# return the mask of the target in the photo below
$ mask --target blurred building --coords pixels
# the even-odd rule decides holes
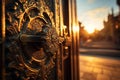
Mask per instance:
[[[114,11],[115,10],[111,9],[112,13],[108,15],[108,17],[107,21],[104,21],[104,29],[105,37],[107,40],[111,40],[118,44],[119,43],[120,45],[120,1],[118,0],[117,0],[117,4],[119,7],[119,12],[116,16],[114,13]]]

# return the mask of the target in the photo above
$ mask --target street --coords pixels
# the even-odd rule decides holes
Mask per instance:
[[[79,50],[80,52],[80,54],[88,55],[92,55],[101,56],[111,57],[114,58],[112,57],[119,58],[120,58],[120,46],[118,46],[113,43],[109,41],[99,41],[93,42],[90,40],[87,41],[83,44],[81,46]]]
[[[113,44],[114,43],[103,41],[97,42],[93,42],[89,41],[84,44],[83,45],[79,50],[80,52],[79,60],[80,68],[80,80],[120,80],[120,52],[119,47],[115,47],[117,46]]]
[[[80,63],[80,80],[120,80],[120,59],[116,59],[101,57],[91,56],[81,55],[80,57],[79,55]]]

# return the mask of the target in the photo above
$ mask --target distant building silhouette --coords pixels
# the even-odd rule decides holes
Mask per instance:
[[[114,15],[114,11],[113,8],[111,9],[112,13],[108,15],[108,20],[106,21],[104,21],[104,29],[105,37],[107,40],[111,40],[118,44],[120,44],[120,0],[117,0],[117,4],[119,7],[119,13],[116,15]]]

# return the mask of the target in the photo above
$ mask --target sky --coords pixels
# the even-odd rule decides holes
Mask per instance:
[[[89,33],[92,33],[95,29],[99,30],[103,29],[104,25],[103,27],[103,23],[104,19],[106,22],[107,18],[108,14],[109,14],[112,12],[112,8],[114,9],[114,13],[117,14],[118,12],[118,7],[116,3],[116,0],[77,0],[77,13],[78,19]]]

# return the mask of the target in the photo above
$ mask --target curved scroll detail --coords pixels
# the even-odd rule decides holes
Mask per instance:
[[[55,67],[56,53],[58,49],[59,41],[60,41],[55,27],[54,25],[53,14],[47,6],[43,0],[27,0],[29,1],[21,0],[16,0],[15,2],[9,3],[13,5],[12,6],[8,4],[5,6],[10,8],[8,8],[6,14],[7,18],[6,20],[7,24],[7,35],[6,33],[7,38],[7,42],[6,46],[8,50],[7,55],[7,60],[5,60],[9,63],[7,64],[8,74],[7,76],[9,80],[17,80],[15,79],[24,80],[39,80],[37,79],[44,80],[54,80],[56,77],[55,72]],[[9,72],[12,70],[14,72]],[[14,75],[14,77],[10,77],[13,75]]]

